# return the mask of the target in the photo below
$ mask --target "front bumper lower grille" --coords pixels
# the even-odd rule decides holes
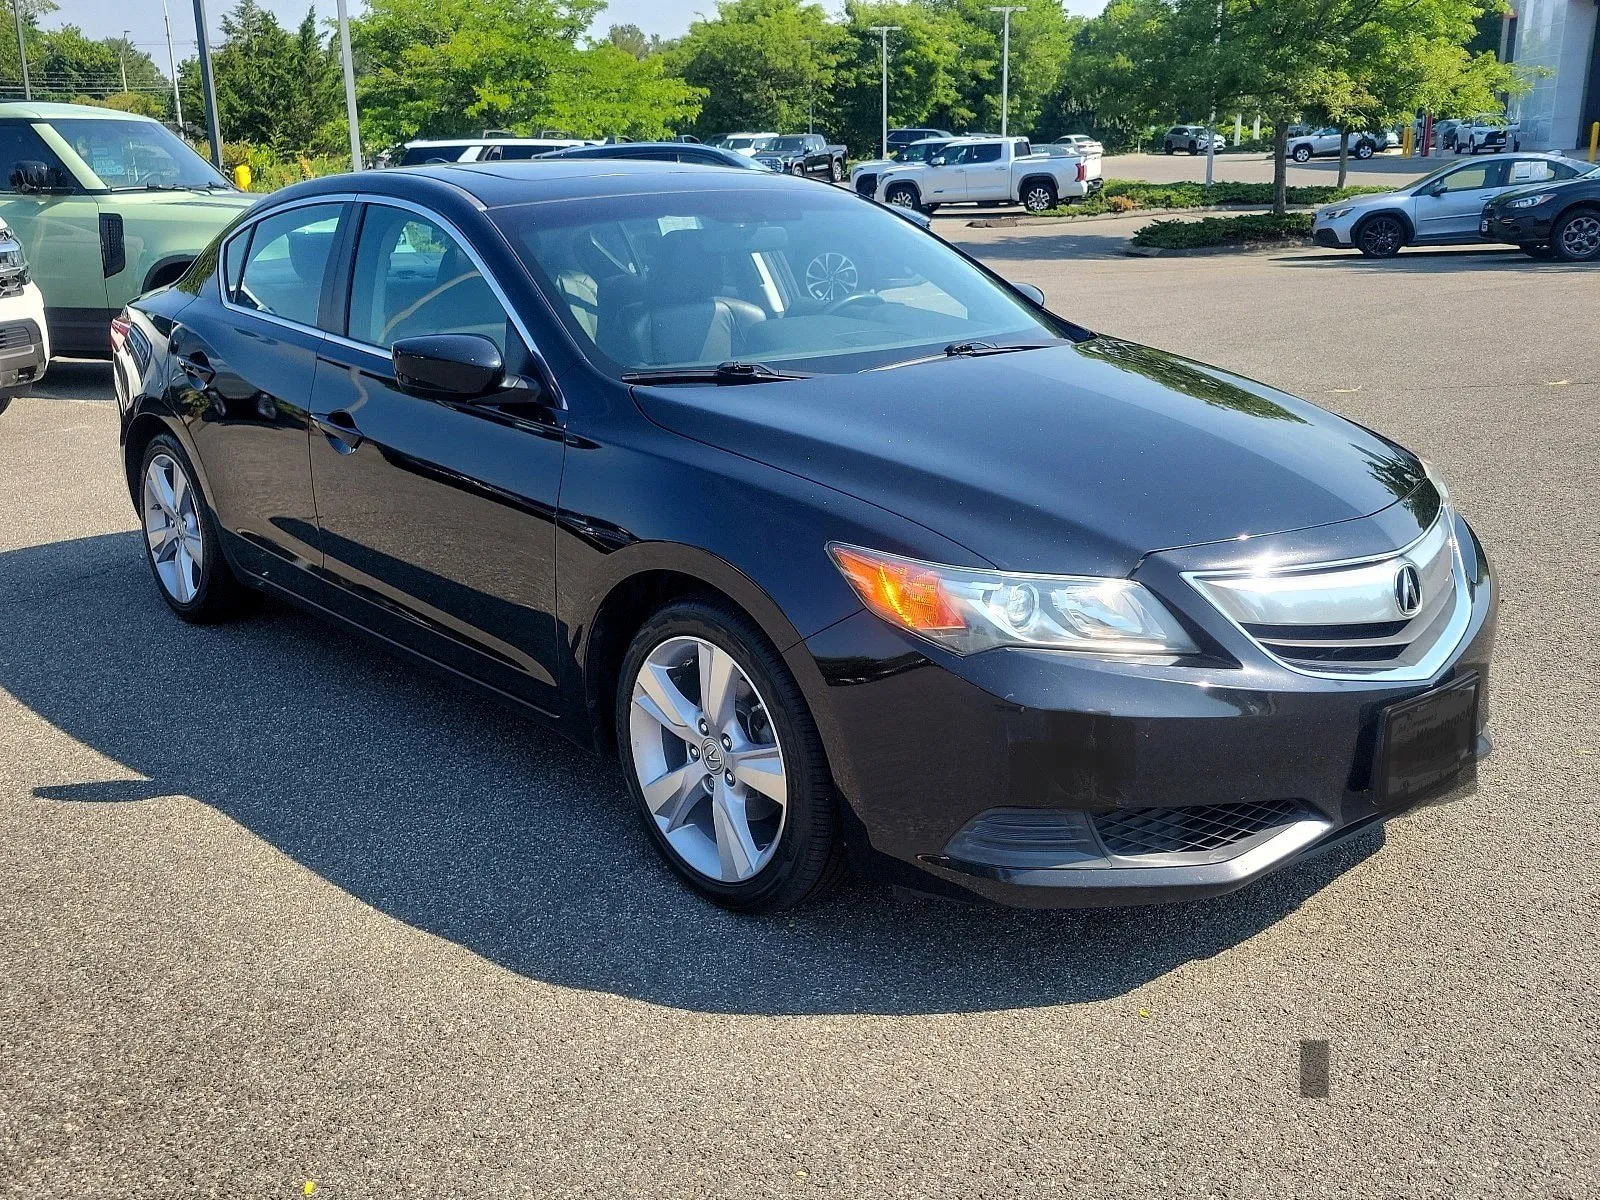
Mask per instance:
[[[1233,846],[1268,830],[1287,825],[1299,817],[1303,811],[1296,802],[1285,800],[1236,804],[1118,810],[1094,816],[1095,829],[1108,852],[1119,857],[1216,851]]]

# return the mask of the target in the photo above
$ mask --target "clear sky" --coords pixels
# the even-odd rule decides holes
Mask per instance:
[[[74,22],[93,38],[120,36],[127,29],[131,41],[150,54],[164,71],[167,64],[161,0],[57,0],[59,10],[42,21],[47,28]],[[696,15],[715,12],[716,0],[611,0],[591,31],[601,35],[610,24],[634,23],[647,32],[669,37],[683,33]],[[193,0],[167,0],[171,15],[173,39],[179,61],[195,53],[195,28]],[[274,11],[288,25],[302,20],[311,0],[261,0],[262,6]],[[221,13],[232,6],[234,0],[205,0],[207,14],[214,33]],[[1096,13],[1104,6],[1104,0],[1064,0],[1069,12]],[[317,0],[318,17],[332,17],[336,12],[336,0]],[[823,0],[829,10],[842,11],[842,0]],[[362,0],[349,0],[352,14],[363,8]]]

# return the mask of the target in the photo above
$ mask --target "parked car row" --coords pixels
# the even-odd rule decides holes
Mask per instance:
[[[1595,166],[1554,154],[1499,154],[1466,164],[1452,163],[1395,192],[1355,197],[1324,206],[1314,215],[1312,237],[1315,244],[1332,248],[1356,248],[1369,257],[1391,257],[1407,246],[1448,245],[1495,240],[1551,249],[1551,254],[1576,261],[1600,255],[1600,206],[1595,203]],[[1581,188],[1568,182],[1583,180]],[[1596,236],[1591,246],[1591,224]]]

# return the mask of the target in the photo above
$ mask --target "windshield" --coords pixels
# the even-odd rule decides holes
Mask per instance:
[[[146,120],[93,119],[62,120],[51,125],[55,132],[67,142],[106,186],[113,189],[164,188],[232,188],[217,171],[191,148],[163,126]]]
[[[898,152],[898,159],[903,162],[925,162],[934,154],[944,149],[947,143],[941,142],[918,142],[906,146]]]
[[[1047,342],[1072,335],[949,247],[892,212],[835,189],[818,188],[809,196],[767,186],[736,190],[665,192],[519,205],[491,212],[537,283],[592,361],[613,373],[665,367],[712,367],[732,359],[816,372],[852,373],[940,351],[954,342]]]
[[[765,148],[785,152],[799,151],[805,148],[805,139],[800,136],[784,136],[772,140]]]
[[[776,139],[769,137],[745,136],[728,137],[723,143],[726,148],[738,151],[750,149],[762,150],[772,148],[772,144]]]

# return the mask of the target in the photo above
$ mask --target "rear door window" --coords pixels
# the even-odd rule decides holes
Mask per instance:
[[[327,268],[332,255],[344,205],[340,202],[299,207],[266,218],[254,225],[233,300],[242,307],[310,326],[317,326]]]

